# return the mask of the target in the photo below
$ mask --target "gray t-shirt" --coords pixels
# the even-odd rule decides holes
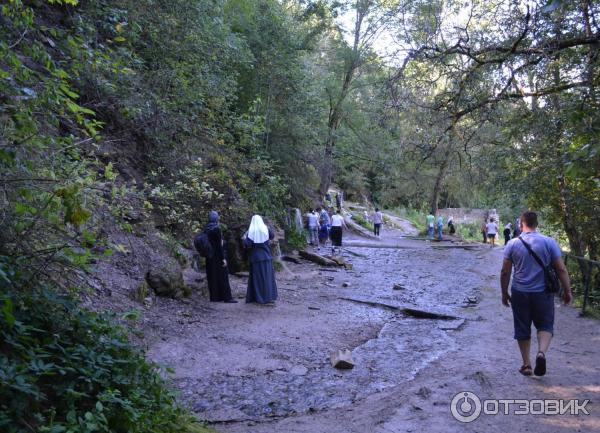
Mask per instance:
[[[516,290],[522,292],[541,292],[545,290],[545,280],[543,270],[527,249],[520,239],[516,238],[509,241],[505,247],[504,252],[504,258],[512,262],[514,271],[512,282],[512,290]],[[549,265],[557,259],[561,257],[561,251],[556,241],[535,231],[522,234],[523,239],[527,242],[540,258],[545,265]]]
[[[487,223],[486,226],[487,234],[497,234],[497,226],[495,223],[491,222],[489,223]]]
[[[305,216],[307,217],[308,225],[309,228],[317,228],[319,224],[318,223],[318,216],[315,214],[310,212]]]
[[[376,224],[382,224],[383,222],[383,216],[381,212],[380,211],[373,213],[373,223]]]

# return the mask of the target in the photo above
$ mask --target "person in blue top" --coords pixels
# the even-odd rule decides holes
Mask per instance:
[[[535,368],[532,372],[538,376],[543,376],[546,372],[546,355],[553,335],[554,317],[554,295],[546,290],[544,270],[529,252],[523,242],[527,242],[531,248],[539,257],[546,266],[551,264],[556,271],[563,288],[562,299],[567,305],[572,297],[569,276],[561,256],[560,248],[554,239],[540,234],[536,230],[538,225],[537,214],[531,210],[523,213],[520,219],[520,226],[521,234],[518,238],[510,240],[504,250],[504,258],[500,277],[502,298],[502,305],[512,307],[514,323],[514,337],[517,341],[522,356],[523,364],[519,370],[521,374],[528,376],[532,374],[530,358],[531,334],[531,324],[533,323],[537,331],[538,349]],[[510,296],[508,290],[513,268],[514,270]]]
[[[437,220],[437,224],[438,240],[441,241],[443,240],[442,234],[443,232],[443,217],[440,215],[439,215]]]
[[[247,290],[246,303],[273,304],[277,298],[277,288],[272,261],[272,255],[269,242],[274,236],[273,230],[265,225],[260,215],[254,215],[248,230],[243,240],[244,246],[250,250],[250,269]]]
[[[331,222],[329,214],[326,209],[317,208],[317,212],[319,216],[319,229],[318,236],[319,244],[325,245],[329,237],[329,233],[331,225]]]

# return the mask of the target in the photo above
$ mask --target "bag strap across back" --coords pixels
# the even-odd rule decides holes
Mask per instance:
[[[545,266],[540,258],[526,241],[520,236],[518,237],[528,250],[529,252],[534,258],[539,265],[545,270],[547,266]]]

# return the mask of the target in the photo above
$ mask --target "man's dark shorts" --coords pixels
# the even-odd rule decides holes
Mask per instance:
[[[517,340],[528,340],[531,336],[531,324],[533,323],[538,331],[546,331],[553,334],[554,314],[554,298],[553,294],[546,291],[538,292],[521,292],[516,290],[512,290],[511,295],[511,303],[514,321],[514,328],[515,332],[514,337]]]

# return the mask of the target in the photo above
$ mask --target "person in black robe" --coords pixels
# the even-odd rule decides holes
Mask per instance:
[[[219,225],[219,216],[217,212],[211,211],[208,217],[208,222],[204,228],[211,246],[209,257],[206,257],[206,271],[210,302],[217,302],[236,303],[237,301],[233,299],[229,282],[226,254],[223,244],[223,237]]]
[[[262,219],[259,215],[254,215],[247,233],[243,241],[246,248],[250,249],[249,257],[250,263],[250,269],[247,290],[246,303],[273,304],[277,298],[277,288],[272,261],[272,254],[268,241],[274,238],[273,230],[265,225]]]

